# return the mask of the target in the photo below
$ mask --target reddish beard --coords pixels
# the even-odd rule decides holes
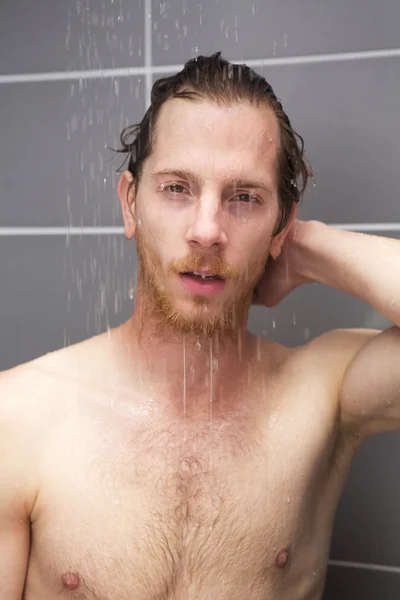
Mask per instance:
[[[202,335],[211,337],[218,333],[220,338],[226,336],[232,339],[236,339],[238,331],[245,321],[251,302],[254,289],[264,271],[267,256],[258,256],[249,263],[245,272],[241,275],[237,268],[230,265],[218,257],[208,260],[203,256],[193,255],[173,261],[165,268],[162,265],[142,230],[136,234],[137,251],[139,262],[139,280],[145,296],[146,312],[149,317],[153,316],[159,321],[169,326],[173,331],[181,334]],[[160,283],[158,273],[176,273],[193,271],[206,265],[222,276],[234,289],[222,303],[219,310],[212,306],[216,303],[216,297],[203,296],[199,295],[193,297],[193,308],[189,311],[179,308],[172,293],[168,292]]]

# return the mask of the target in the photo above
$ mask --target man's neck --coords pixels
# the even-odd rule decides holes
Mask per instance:
[[[124,371],[136,389],[140,386],[140,391],[156,398],[163,398],[163,402],[178,414],[194,412],[205,412],[210,409],[211,402],[215,411],[234,410],[240,391],[247,384],[250,365],[257,360],[256,340],[244,326],[232,336],[224,336],[218,333],[211,338],[204,335],[198,336],[173,332],[170,327],[154,321],[148,315],[144,315],[140,309],[136,309],[131,318],[117,330],[118,342],[118,352],[124,365]]]

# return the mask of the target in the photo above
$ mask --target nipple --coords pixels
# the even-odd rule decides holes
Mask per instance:
[[[286,548],[279,553],[276,559],[275,564],[277,568],[284,568],[287,564],[289,560],[290,550],[289,548]]]
[[[67,573],[62,576],[62,583],[65,588],[69,590],[74,590],[78,589],[81,583],[81,579],[78,573]]]

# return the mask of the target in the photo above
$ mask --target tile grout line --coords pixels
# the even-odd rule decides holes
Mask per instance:
[[[146,108],[150,104],[150,100],[152,83],[152,71],[151,73],[152,65],[152,5],[151,0],[144,0],[144,18],[145,46],[144,50],[145,52],[144,56],[145,72],[145,104]]]
[[[123,235],[124,231],[124,227],[112,226],[97,226],[93,227],[87,226],[76,227],[62,226],[58,227],[50,226],[35,226],[33,227],[0,227],[0,237],[27,236],[72,236],[95,235]],[[344,230],[366,232],[395,232],[400,231],[400,223],[354,223],[346,224],[344,223],[332,224],[326,223],[332,227]]]
[[[87,79],[122,77],[145,75],[146,79],[146,89],[153,74],[159,74],[175,72],[183,69],[183,64],[160,65],[152,66],[151,31],[152,25],[150,0],[145,0],[145,65],[137,67],[115,68],[74,71],[65,71],[55,72],[0,75],[0,84],[42,82]],[[246,63],[250,68],[261,67],[337,62],[356,60],[363,60],[381,58],[400,57],[400,48],[389,49],[308,55],[254,59],[248,59],[232,60],[233,63]]]
[[[365,563],[348,561],[332,560],[328,560],[328,566],[334,566],[344,568],[350,568],[366,570],[386,572],[400,574],[400,567],[381,565],[370,563]]]

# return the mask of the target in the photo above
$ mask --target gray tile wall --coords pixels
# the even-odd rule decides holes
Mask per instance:
[[[160,76],[156,66],[174,69],[193,56],[220,50],[230,60],[261,60],[254,65],[273,85],[298,132],[305,138],[307,154],[316,174],[317,186],[309,189],[299,215],[302,219],[315,219],[368,231],[377,223],[375,234],[400,237],[398,198],[400,62],[400,3],[396,0],[264,0],[245,2],[238,0],[174,0],[159,2],[148,0],[13,0],[0,6],[0,332],[0,369],[5,369],[97,333],[128,318],[132,310],[131,292],[137,266],[134,244],[126,241],[116,228],[112,234],[57,235],[56,227],[120,227],[121,222],[115,187],[120,160],[106,146],[116,147],[122,126],[140,120],[148,103],[149,84]],[[325,600],[397,599],[400,595],[400,488],[396,457],[400,451],[399,434],[375,437],[363,446],[356,458],[339,505],[333,536]],[[249,322],[250,329],[293,347],[333,327],[386,327],[390,324],[368,306],[338,291],[314,284],[296,290],[274,309],[253,308]],[[146,38],[145,20],[152,39]],[[14,228],[35,228],[16,232]],[[142,68],[151,65],[155,72]]]

